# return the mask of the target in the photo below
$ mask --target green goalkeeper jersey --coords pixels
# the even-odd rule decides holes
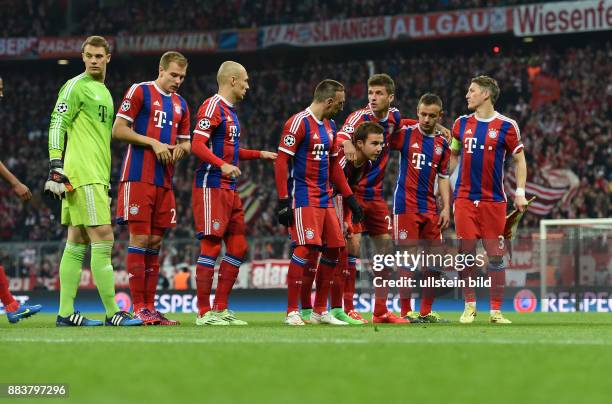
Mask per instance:
[[[112,97],[106,86],[85,73],[83,73],[65,82],[60,91],[51,118],[49,133],[49,153],[50,159],[64,159],[64,171],[74,188],[90,184],[99,184],[110,185],[111,156],[110,144],[111,140],[114,109]],[[64,151],[65,137],[67,135],[67,142]]]

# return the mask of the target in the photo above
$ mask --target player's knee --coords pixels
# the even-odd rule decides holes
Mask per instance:
[[[234,237],[230,240],[226,244],[227,253],[233,256],[239,258],[245,258],[248,250],[248,246],[245,236],[239,237]]]
[[[148,248],[156,250],[159,250],[161,246],[162,240],[162,236],[156,235],[151,235],[149,239],[148,246]]]
[[[340,253],[341,248],[325,248],[321,256],[328,260],[338,260]]]
[[[503,264],[503,256],[489,256],[489,263],[496,266]]]
[[[216,257],[220,254],[221,248],[221,239],[217,237],[205,237],[200,240],[201,253],[211,257]]]
[[[134,234],[130,234],[129,244],[134,247],[149,248],[149,235]]]

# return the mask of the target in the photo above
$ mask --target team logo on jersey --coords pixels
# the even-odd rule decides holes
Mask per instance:
[[[492,137],[492,139],[496,138],[498,133],[497,130],[493,129],[490,129],[488,134],[491,139]]]
[[[210,128],[210,121],[206,118],[202,118],[198,123],[198,125],[199,129],[204,130],[206,130]]]
[[[179,105],[175,104],[174,109],[175,109],[175,113],[178,114],[180,114],[181,110],[181,107]]]
[[[122,102],[121,106],[121,110],[124,111],[124,112],[129,110],[131,106],[131,102],[128,100],[126,100]]]
[[[441,155],[443,150],[441,146],[437,146],[435,149],[436,156],[437,155]]]
[[[353,133],[354,133],[354,127],[351,125],[348,124],[343,127],[343,131],[350,134]]]
[[[68,111],[68,104],[64,102],[62,102],[58,104],[56,108],[57,112],[62,114]]]
[[[309,228],[308,227],[305,231],[305,235],[307,239],[311,240],[313,239],[315,234],[313,229]]]
[[[407,231],[402,229],[399,233],[399,239],[402,240],[406,240],[408,236],[408,235]]]
[[[137,215],[139,212],[139,205],[135,204],[131,204],[133,205],[130,205],[129,210],[130,215]]]
[[[292,135],[286,135],[283,140],[284,144],[289,147],[291,147],[295,145],[296,141],[295,137]]]
[[[212,222],[212,226],[215,231],[218,231],[220,228],[220,222],[217,220],[213,220]]]

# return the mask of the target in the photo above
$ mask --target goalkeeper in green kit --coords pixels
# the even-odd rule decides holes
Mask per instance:
[[[60,90],[51,118],[49,133],[49,176],[45,186],[45,193],[62,199],[61,222],[68,227],[67,243],[60,264],[60,305],[56,326],[100,326],[104,322],[86,318],[74,309],[74,301],[80,281],[81,269],[87,246],[91,245],[91,270],[106,313],[106,326],[125,326],[142,325],[141,321],[133,318],[130,313],[120,310],[115,301],[114,275],[111,259],[114,237],[111,225],[109,198],[111,152],[110,147],[113,118],[113,103],[111,95],[104,83],[107,64],[110,60],[109,44],[102,36],[90,36],[82,45],[82,58],[85,65],[85,72],[67,81]]]

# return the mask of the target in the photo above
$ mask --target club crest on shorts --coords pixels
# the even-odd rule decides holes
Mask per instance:
[[[135,204],[131,204],[133,205],[130,205],[129,210],[130,215],[137,215],[139,212],[139,205]]]
[[[441,155],[443,150],[441,146],[437,146],[435,149],[436,156],[437,155]]]
[[[221,225],[219,221],[217,220],[213,220],[212,223],[213,230],[218,231],[220,229],[220,225]]]
[[[493,129],[490,129],[488,134],[491,139],[492,137],[492,139],[496,138],[498,133],[497,130]]]
[[[402,229],[401,231],[400,229],[399,235],[399,239],[402,240],[406,240],[408,235],[407,231]]]
[[[314,238],[315,234],[314,230],[310,228],[307,228],[305,231],[305,235],[307,239],[312,240]]]
[[[289,147],[291,147],[294,145],[295,145],[296,140],[294,136],[292,135],[286,135],[283,140],[284,144]]]
[[[131,102],[128,100],[126,100],[122,102],[121,106],[121,110],[125,112],[129,110],[131,106]]]

